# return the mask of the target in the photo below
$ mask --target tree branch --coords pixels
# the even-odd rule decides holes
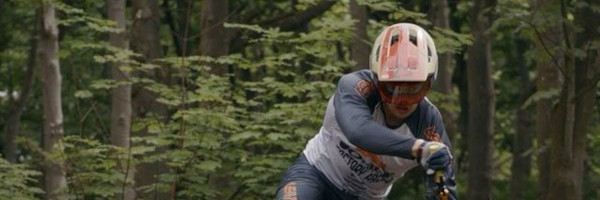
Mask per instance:
[[[284,17],[278,20],[270,26],[275,26],[279,28],[284,31],[288,31],[300,26],[308,23],[312,19],[323,14],[323,13],[331,8],[336,2],[328,0],[324,0],[302,12],[296,13],[290,13]],[[271,24],[263,24],[268,26]]]
[[[598,82],[600,82],[600,72],[597,72],[590,80],[589,84],[584,88],[579,91],[575,96],[575,99],[580,98],[584,93],[588,92],[593,89],[597,87]]]
[[[258,23],[262,27],[279,27],[283,31],[288,31],[292,30],[297,27],[300,27],[310,22],[312,19],[321,15],[332,7],[336,2],[331,0],[324,0],[301,12],[294,11],[277,16]],[[234,41],[232,43],[235,45],[231,48],[234,51],[242,47],[244,42],[240,36],[241,32],[240,30],[232,32],[231,37]],[[254,33],[249,36],[251,38],[257,38],[261,35],[257,33]]]
[[[230,200],[234,200],[237,196],[238,195],[242,192],[245,186],[243,183],[242,185],[238,186],[234,193],[227,199]]]
[[[535,35],[536,33],[537,38],[542,46],[544,50],[547,54],[550,57],[557,68],[561,73],[564,77],[566,77],[566,73],[559,62],[558,61],[553,55],[550,51],[548,47],[546,45],[543,39],[542,35],[537,27],[530,22],[526,22],[534,29]]]
[[[553,56],[554,54],[550,52],[550,51],[545,42],[541,32],[540,31],[533,23],[533,19],[537,12],[533,12],[529,20],[527,20],[519,18],[519,20],[530,26],[534,31],[536,37],[542,46],[547,55],[550,57],[555,66],[565,78],[566,76],[567,78],[565,70],[560,66],[563,66],[559,63],[558,59]]]

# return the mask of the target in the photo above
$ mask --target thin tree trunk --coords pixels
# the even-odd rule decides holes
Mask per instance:
[[[175,17],[172,12],[172,8],[169,4],[169,0],[164,0],[161,6],[165,16],[165,20],[169,27],[171,37],[173,45],[173,47],[177,56],[182,56],[182,46],[183,40],[182,40],[180,32],[181,28],[176,26]],[[185,20],[181,20],[179,21],[183,21]]]
[[[58,31],[54,5],[49,2],[42,3],[42,27],[39,48],[40,63],[42,66],[43,104],[43,148],[46,153],[51,154],[62,151],[60,144],[63,134],[63,121],[61,93],[61,78],[58,54]],[[67,192],[67,184],[64,170],[61,159],[51,160],[47,157],[44,161],[43,171],[45,179],[46,199],[53,200],[65,199]]]
[[[452,75],[453,67],[452,63],[454,54],[447,52],[439,55],[438,70],[438,75],[434,89],[439,92],[445,95],[443,102],[447,104],[452,104],[455,102],[450,98],[452,95]],[[436,27],[447,29],[450,29],[449,14],[449,9],[447,0],[430,0],[431,7],[428,15],[430,19]],[[457,115],[453,112],[441,106],[440,111],[442,115],[448,136],[452,140],[457,130]]]
[[[575,88],[573,64],[572,61],[565,61],[565,66],[571,66],[566,69],[566,75],[571,78],[566,78],[560,94],[560,99],[556,108],[553,114],[554,128],[551,132],[551,149],[550,156],[551,160],[550,171],[550,180],[548,195],[546,199],[553,200],[578,199],[574,197],[575,188],[574,181],[573,159],[572,155],[573,141],[573,131],[575,112],[574,92]],[[568,57],[564,60],[571,60],[573,59]]]
[[[229,14],[229,5],[228,1],[218,0],[202,0],[201,21],[200,25],[201,29],[200,54],[203,55],[213,57],[215,58],[227,55],[229,52],[229,39],[226,28],[222,25],[226,21]],[[223,75],[228,72],[227,65],[221,65],[211,64],[211,72],[214,74]]]
[[[491,62],[491,37],[486,30],[492,25],[492,11],[495,4],[495,0],[476,0],[471,16],[470,26],[474,37],[474,44],[468,48],[468,65],[467,70],[469,82],[468,84],[469,102],[468,131],[469,132],[468,145],[469,158],[467,195],[466,199],[471,200],[480,200],[491,199],[492,183],[493,129],[494,107],[495,101],[494,90],[491,75],[492,71]]]
[[[594,102],[595,94],[595,90],[593,86],[597,85],[597,81],[592,78],[600,73],[600,56],[598,56],[598,50],[591,47],[593,41],[599,39],[596,29],[600,26],[600,22],[596,19],[600,18],[600,14],[592,10],[592,6],[600,6],[597,1],[586,1],[591,6],[578,7],[575,12],[575,23],[583,28],[583,32],[578,32],[575,38],[575,47],[586,50],[587,56],[583,58],[575,60],[575,96],[575,101],[576,105],[575,110],[575,120],[573,144],[573,155],[575,183],[575,190],[574,195],[578,200],[583,197],[582,193],[584,169],[584,161],[587,156],[585,151],[587,142],[587,136],[592,118],[595,108]]]
[[[456,66],[453,77],[453,82],[455,82],[458,88],[459,93],[458,97],[460,108],[460,112],[458,116],[457,131],[461,133],[461,138],[466,138],[462,140],[457,140],[458,144],[454,144],[456,149],[468,149],[468,143],[467,138],[469,138],[468,125],[469,104],[468,101],[468,84],[469,80],[464,77],[468,77],[467,70],[466,58],[464,53],[459,54],[455,55]],[[468,155],[468,151],[460,151],[456,158],[455,157],[457,171],[463,170],[466,164]]]
[[[458,87],[458,99],[460,107],[460,112],[457,117],[456,129],[456,133],[461,133],[460,137],[465,139],[458,140],[454,143],[455,149],[461,149],[465,150],[468,149],[468,143],[466,138],[468,138],[467,126],[468,116],[468,81],[467,76],[465,52],[459,52],[452,57],[455,63],[454,70],[452,74],[452,82]],[[461,16],[453,14],[449,16],[450,18],[450,26],[453,31],[460,32],[462,25],[468,20]],[[455,158],[457,172],[463,171],[468,151],[460,151]],[[458,9],[456,1],[449,1],[448,6],[451,13],[456,13]]]
[[[29,94],[33,86],[34,78],[34,70],[37,58],[36,55],[38,47],[38,39],[39,16],[39,12],[36,12],[34,28],[31,35],[29,56],[28,61],[21,86],[21,91],[16,101],[11,104],[14,105],[10,108],[9,115],[4,128],[4,145],[3,154],[8,161],[13,163],[17,161],[18,155],[18,150],[16,142],[16,138],[19,133],[20,123],[20,119],[27,104],[30,95]]]
[[[513,161],[511,166],[510,199],[526,199],[525,195],[530,183],[530,177],[532,154],[531,154],[533,134],[534,133],[532,109],[528,107],[526,108],[520,108],[521,106],[531,94],[533,89],[533,84],[529,77],[529,71],[527,65],[523,61],[525,60],[524,56],[526,51],[526,41],[519,38],[515,40],[516,51],[514,51],[514,57],[517,61],[515,64],[518,68],[521,81],[521,88],[517,106],[517,111],[515,115],[515,131],[513,155]]]
[[[565,79],[562,89],[560,93],[560,98],[553,116],[554,128],[551,132],[551,151],[550,180],[549,193],[547,199],[563,199],[580,199],[575,196],[575,179],[573,153],[573,146],[575,119],[575,109],[576,105],[575,98],[575,69],[574,56],[570,52],[573,48],[571,41],[570,31],[568,29],[565,22],[563,21],[561,25],[563,36],[562,40],[568,52],[564,54],[565,58],[562,68],[564,73]],[[561,13],[564,20],[567,20],[566,3],[564,0],[560,1]]]
[[[230,34],[223,25],[228,19],[229,15],[229,2],[221,0],[202,0],[201,21],[200,25],[201,29],[200,54],[206,56],[217,58],[222,56],[226,56],[229,52],[230,38]],[[209,177],[208,184],[224,188],[230,187],[231,174],[221,174],[211,173],[206,177]],[[222,76],[229,72],[228,65],[212,63],[207,63],[211,68],[211,73],[217,75]],[[221,194],[216,199],[222,199],[227,198]]]
[[[366,6],[358,4],[356,0],[350,0],[350,10],[351,18],[356,21],[354,24],[353,33],[353,37],[350,46],[350,59],[357,63],[353,68],[354,70],[367,69],[369,68],[369,56],[371,48],[367,36],[367,10]]]
[[[110,138],[112,144],[122,148],[128,150],[130,146],[130,132],[132,108],[131,107],[131,85],[120,85],[112,90],[111,111],[111,121],[110,128],[111,134]],[[126,4],[125,0],[107,0],[108,16],[109,20],[115,21],[118,28],[122,31],[119,33],[111,33],[109,37],[110,44],[123,50],[129,49],[129,43],[126,31],[126,19],[125,14]],[[131,157],[129,156],[123,160],[119,159],[117,169],[126,175],[123,181],[118,183],[123,185],[123,191],[118,194],[116,199],[130,200],[135,199],[135,191],[133,185],[127,180],[133,180],[134,174],[134,168],[130,165],[131,161]],[[112,79],[118,82],[126,81],[129,77],[129,73],[120,69],[122,63],[109,63],[109,65]]]
[[[537,130],[536,134],[537,146],[536,153],[537,151],[538,184],[538,199],[546,199],[549,192],[550,178],[550,133],[553,129],[551,125],[555,123],[551,118],[553,111],[553,99],[544,98],[537,101],[536,106],[536,118]],[[552,35],[550,29],[557,29],[555,25],[543,30],[539,30],[540,34],[536,36],[536,48],[541,54],[536,61],[536,66],[537,76],[536,81],[537,91],[542,92],[556,89],[560,89],[560,85],[562,82],[562,77],[559,76],[558,67],[553,60],[563,60],[558,51],[554,52],[546,52],[546,46],[553,45],[548,41],[556,41],[555,37],[561,37],[558,35]],[[535,12],[540,12],[546,8],[544,6],[548,5],[550,0],[532,0],[532,6]],[[555,56],[555,58],[549,58],[548,54]]]
[[[136,36],[132,41],[132,50],[143,55],[143,59],[147,62],[151,62],[154,59],[163,57],[163,52],[160,43],[160,15],[159,11],[158,0],[133,0],[134,22],[132,28],[132,34]],[[139,118],[143,117],[145,112],[155,113],[157,116],[166,118],[167,114],[167,107],[156,102],[157,95],[143,88],[139,88],[138,94],[134,101],[137,109],[135,109],[135,117]],[[144,174],[144,176],[136,176],[135,178],[137,187],[154,185],[159,184],[158,175],[168,173],[168,168],[164,162],[157,161],[153,163],[141,163],[136,166],[137,174]],[[170,72],[163,68],[158,68],[151,74],[147,74],[141,75],[166,84],[170,84]],[[142,198],[167,200],[172,198],[168,191],[155,190],[150,192],[138,191]],[[153,155],[159,154],[165,152],[165,147],[159,147],[149,154]],[[149,136],[147,129],[143,129],[135,134],[144,137]],[[162,122],[163,119],[156,119]]]

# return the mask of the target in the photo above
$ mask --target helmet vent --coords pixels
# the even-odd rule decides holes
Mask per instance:
[[[390,46],[393,46],[397,41],[398,43],[399,38],[399,35],[394,35],[393,37],[392,35],[391,42]]]
[[[377,48],[376,53],[376,58],[375,58],[377,62],[379,61],[380,49],[381,45],[380,44]]]
[[[432,53],[430,48],[428,47],[430,46],[427,46],[428,60],[428,62],[431,62]]]
[[[411,34],[409,36],[409,41],[415,45],[416,47],[417,45],[417,39],[415,35]]]

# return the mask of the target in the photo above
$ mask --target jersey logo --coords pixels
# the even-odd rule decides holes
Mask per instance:
[[[362,79],[364,80],[360,80],[355,86],[355,89],[357,93],[361,95],[362,97],[366,98],[374,91],[374,87],[372,82]]]
[[[370,183],[376,183],[380,182],[391,183],[393,180],[393,175],[395,174],[386,171],[378,165],[383,164],[382,160],[378,156],[376,157],[378,161],[374,160],[372,152],[367,155],[363,155],[364,150],[360,150],[359,148],[352,147],[342,141],[341,140],[337,146],[339,154],[346,163],[350,170],[363,181]],[[367,157],[373,159],[373,162],[369,162],[364,158]]]
[[[435,126],[432,126],[425,129],[424,138],[428,141],[442,142],[442,141],[439,134],[435,131]]]
[[[357,151],[364,156],[369,158],[380,168],[384,170],[386,169],[386,164],[382,161],[380,156],[377,155],[367,151],[360,148],[356,148]]]

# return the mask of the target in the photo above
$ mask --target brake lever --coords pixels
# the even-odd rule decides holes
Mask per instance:
[[[434,176],[434,182],[436,183],[437,187],[437,196],[438,196],[440,200],[448,200],[449,194],[450,192],[445,183],[444,176],[444,171],[440,170],[436,170]]]

